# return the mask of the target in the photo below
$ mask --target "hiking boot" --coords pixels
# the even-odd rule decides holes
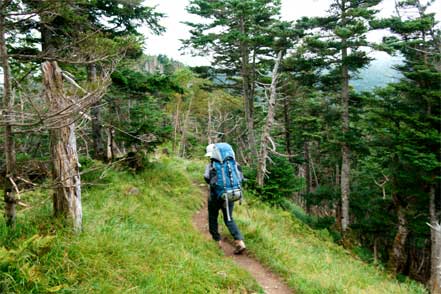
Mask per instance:
[[[234,243],[235,243],[235,247],[234,254],[241,254],[246,248],[245,244],[243,240],[235,240]]]
[[[218,243],[217,244],[220,249],[222,249],[222,241],[220,240],[216,242]]]

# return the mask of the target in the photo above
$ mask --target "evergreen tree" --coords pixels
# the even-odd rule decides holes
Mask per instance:
[[[225,72],[231,77],[240,76],[242,93],[244,101],[244,107],[248,145],[253,157],[253,163],[257,161],[257,145],[255,137],[255,123],[254,106],[256,91],[256,82],[259,68],[271,49],[274,36],[271,29],[280,17],[280,0],[273,1],[265,0],[234,0],[222,1],[192,0],[187,8],[189,13],[203,17],[207,21],[202,23],[187,23],[191,28],[191,38],[184,41],[184,46],[195,50],[201,54],[212,53],[214,61],[212,65]]]
[[[350,143],[351,139],[350,116],[349,108],[350,104],[350,90],[349,86],[350,72],[355,72],[370,62],[365,51],[361,50],[363,46],[367,46],[366,34],[370,28],[367,21],[372,20],[376,12],[373,7],[378,4],[381,0],[336,0],[330,5],[329,16],[310,19],[305,18],[299,23],[300,27],[312,29],[316,28],[320,30],[317,34],[313,30],[313,34],[305,40],[315,57],[321,58],[325,60],[327,65],[327,71],[325,78],[322,82],[328,89],[334,89],[340,91],[341,101],[341,154],[342,158],[341,169],[341,219],[339,220],[343,233],[347,230],[349,223],[350,172],[351,156],[351,148]]]
[[[391,178],[392,199],[398,220],[395,237],[390,251],[389,268],[396,272],[402,272],[409,259],[406,249],[407,239],[430,238],[425,223],[429,220],[433,228],[440,222],[440,188],[441,160],[439,149],[441,140],[440,129],[441,103],[440,34],[434,14],[425,12],[432,1],[425,5],[418,1],[397,1],[398,15],[378,23],[384,27],[389,27],[394,35],[385,39],[384,48],[392,51],[397,50],[404,58],[403,64],[397,67],[403,75],[401,81],[380,92],[375,110],[378,119],[371,134],[375,134],[377,154],[383,154],[375,159]],[[436,244],[435,230],[432,230],[431,286],[433,293],[439,293],[434,289],[439,289],[439,250],[440,244]],[[418,250],[424,250],[424,246]]]

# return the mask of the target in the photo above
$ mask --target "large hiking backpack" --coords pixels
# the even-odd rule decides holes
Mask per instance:
[[[211,158],[212,160],[212,166],[216,172],[216,182],[214,187],[217,197],[226,201],[226,205],[228,220],[230,220],[228,202],[233,202],[238,200],[242,200],[242,194],[241,183],[243,179],[236,162],[234,152],[231,146],[227,143],[217,143],[214,147]]]

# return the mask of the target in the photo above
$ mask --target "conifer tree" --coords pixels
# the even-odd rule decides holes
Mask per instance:
[[[341,168],[341,220],[339,220],[342,232],[344,232],[348,229],[349,221],[349,210],[351,163],[351,152],[350,101],[350,92],[349,81],[351,77],[351,72],[355,72],[369,63],[369,59],[365,51],[360,50],[365,46],[369,46],[366,38],[366,34],[370,29],[368,22],[372,20],[376,12],[373,7],[378,4],[381,0],[334,0],[331,5],[328,16],[310,19],[304,18],[299,23],[300,27],[312,29],[319,29],[319,32],[314,31],[306,40],[309,47],[314,55],[314,58],[321,58],[326,61],[327,67],[326,78],[322,81],[330,84],[326,86],[328,90],[334,89],[340,93],[341,101],[341,155],[342,159]]]
[[[378,146],[385,147],[384,143],[389,142],[387,149],[378,160],[383,168],[388,168],[392,181],[392,194],[397,217],[397,229],[390,253],[389,268],[396,272],[400,272],[407,261],[406,250],[406,238],[413,233],[412,227],[416,227],[415,213],[427,215],[427,219],[420,226],[425,229],[425,222],[429,222],[431,226],[431,277],[430,282],[432,293],[440,293],[441,288],[440,255],[440,241],[437,229],[441,220],[440,204],[440,178],[441,156],[439,152],[441,139],[439,118],[441,114],[441,34],[433,13],[427,13],[427,9],[433,1],[429,1],[424,4],[418,0],[413,1],[398,1],[396,9],[398,15],[377,24],[391,29],[393,36],[385,38],[383,45],[386,50],[397,51],[404,57],[403,64],[397,66],[403,76],[399,83],[394,84],[380,93],[378,102],[381,107],[377,110],[381,118],[372,132],[384,142]],[[425,211],[421,211],[420,207],[429,207]]]
[[[191,28],[191,38],[184,41],[184,46],[193,49],[200,54],[212,54],[214,59],[213,64],[216,68],[224,71],[231,77],[240,76],[242,93],[244,101],[244,107],[248,145],[252,154],[254,164],[257,160],[257,145],[255,135],[255,125],[254,104],[257,75],[257,71],[263,60],[267,56],[273,40],[270,27],[280,18],[280,0],[232,0],[222,1],[192,0],[187,8],[189,13],[203,17],[207,21],[202,23],[186,22]]]

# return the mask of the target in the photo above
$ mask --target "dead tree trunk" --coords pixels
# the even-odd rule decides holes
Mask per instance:
[[[276,104],[277,92],[277,87],[279,72],[279,67],[282,57],[282,50],[278,54],[273,70],[272,75],[272,80],[270,88],[270,95],[268,103],[268,111],[266,119],[261,138],[261,144],[258,161],[257,178],[257,183],[261,188],[264,184],[264,179],[267,172],[266,166],[266,162],[268,157],[268,146],[271,142],[270,134],[272,126],[274,122]]]
[[[290,111],[291,113],[289,99],[286,97],[284,100],[283,114],[284,114],[285,134],[285,139],[286,151],[289,157],[290,162],[293,163],[293,156],[292,158],[293,153],[292,149],[292,145],[291,140],[292,142],[291,127],[291,122]]]
[[[436,212],[436,203],[435,199],[436,195],[435,186],[431,184],[430,191],[430,217],[431,239],[431,274],[429,284],[431,294],[441,294],[441,225]]]
[[[182,129],[181,139],[179,149],[179,154],[181,157],[185,157],[186,152],[187,138],[187,133],[189,128],[190,114],[192,110],[193,98],[193,94],[191,94],[190,98],[187,112],[185,116],[183,124]]]
[[[101,115],[101,111],[99,101],[98,101],[91,106],[92,131],[93,149],[93,155],[94,159],[103,160],[105,159],[104,150],[104,141],[102,133]],[[87,66],[88,74],[88,80],[94,87],[97,80],[97,69],[95,64],[91,64]]]
[[[177,148],[178,142],[177,144],[178,138],[178,134],[180,123],[180,111],[181,99],[183,99],[179,96],[177,97],[176,106],[176,110],[174,114],[173,125],[174,132],[173,141],[172,150],[174,154],[179,154]]]
[[[16,203],[15,192],[13,188],[13,184],[15,171],[15,150],[12,126],[11,127],[13,104],[12,89],[10,81],[11,81],[11,74],[6,45],[5,30],[5,16],[4,9],[6,4],[1,1],[0,22],[0,46],[1,64],[3,71],[3,113],[3,118],[5,122],[4,133],[4,146],[6,169],[6,176],[4,182],[4,191],[5,213],[6,222],[8,226],[12,226],[15,224],[16,212]]]
[[[73,226],[75,231],[81,231],[82,221],[81,188],[75,131],[75,126],[73,118],[69,118],[59,122],[60,127],[56,128],[50,129],[51,153],[52,161],[52,175],[55,189],[53,197],[54,215],[66,217]],[[64,93],[63,88],[63,80],[62,73],[56,62],[46,62],[42,64],[43,74],[43,78],[45,89],[45,97],[50,113],[56,114],[64,112],[72,103]]]

